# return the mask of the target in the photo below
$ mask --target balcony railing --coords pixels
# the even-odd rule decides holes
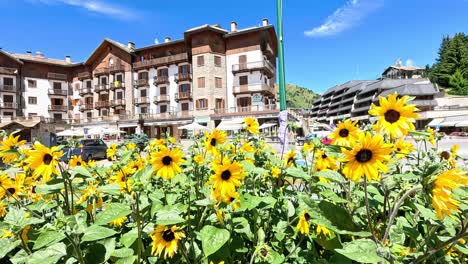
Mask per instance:
[[[47,74],[48,79],[63,80],[67,80],[67,75],[65,74],[58,73],[48,72],[48,76]]]
[[[88,72],[82,72],[78,73],[78,78],[82,80],[83,79],[91,79],[91,75],[92,76],[90,72],[86,71]]]
[[[17,75],[19,72],[17,68],[1,67],[0,68],[0,74],[11,75]]]
[[[96,109],[103,108],[108,108],[110,106],[109,101],[97,101],[99,102],[95,102],[95,107]]]
[[[84,104],[80,105],[80,111],[89,111],[94,109],[93,106],[92,102],[91,104]]]
[[[193,111],[187,110],[185,111],[169,111],[162,113],[154,113],[140,114],[139,118],[144,120],[147,121],[159,120],[170,119],[189,119],[193,118]]]
[[[169,102],[170,100],[170,96],[166,94],[167,95],[163,95],[155,96],[154,99],[154,103],[159,104],[157,103],[164,102]]]
[[[151,59],[140,62],[133,63],[133,67],[137,70],[147,68],[156,67],[164,65],[175,64],[175,63],[184,62],[188,60],[188,56],[187,53],[180,53],[182,54],[178,54],[159,58]]]
[[[192,99],[192,95],[191,91],[186,91],[188,92],[180,92],[175,94],[175,99],[176,101],[185,100],[190,100]]]
[[[103,68],[99,68],[94,70],[94,76],[104,75],[108,75],[109,73],[109,68],[105,67]]]
[[[253,105],[241,107],[221,108],[213,109],[214,113],[214,115],[234,115],[238,114],[240,115],[244,115],[247,113],[252,114],[259,113],[272,112],[276,112],[278,109],[275,103],[270,105]]]
[[[175,82],[177,83],[183,81],[191,81],[192,79],[192,74],[190,73],[178,73],[180,74],[175,74]]]
[[[148,86],[149,84],[149,83],[148,79],[139,79],[134,81],[134,85],[137,87]]]
[[[109,85],[107,84],[97,84],[99,85],[95,85],[94,91],[98,93],[103,92],[108,92],[109,89]]]
[[[7,109],[16,109],[18,107],[17,103],[13,102],[0,102],[0,108]]]
[[[111,107],[125,106],[126,102],[125,103],[125,99],[116,99],[112,101],[111,102]]]
[[[260,92],[267,92],[271,94],[275,94],[275,88],[270,86],[266,84],[260,83],[256,83],[258,84],[248,84],[244,85],[236,86],[233,87],[233,93],[236,94],[241,93]]]
[[[11,85],[1,84],[0,87],[0,91],[3,92],[12,92],[12,93],[16,92],[16,87],[15,85]]]
[[[267,60],[263,60],[263,61],[252,62],[248,62],[239,64],[236,64],[232,65],[232,72],[235,73],[246,72],[258,70],[263,70],[267,75],[272,76],[274,75],[276,71],[274,66],[268,61]]]
[[[49,105],[49,111],[53,111],[66,112],[67,110],[67,105]]]
[[[110,88],[111,90],[120,89],[124,89],[125,87],[125,83],[123,82],[117,81],[115,82],[110,84]]]
[[[86,88],[82,88],[79,90],[79,94],[82,96],[88,94],[92,94],[93,92],[91,87],[84,87]]]
[[[139,98],[134,98],[134,104],[137,105],[146,104],[150,104],[150,100],[149,97],[137,97]]]
[[[154,78],[154,85],[166,84],[169,83],[169,76],[168,76],[162,75],[164,76],[158,76]]]
[[[125,66],[121,64],[117,63],[118,64],[112,65],[109,67],[109,71],[110,73],[123,72],[125,71]]]
[[[59,89],[49,89],[49,95],[67,96],[68,95],[68,91],[67,90]]]

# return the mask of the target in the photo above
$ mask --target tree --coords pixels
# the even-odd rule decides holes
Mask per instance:
[[[450,94],[459,95],[468,95],[468,80],[464,78],[461,71],[457,69],[454,74],[450,76],[449,80],[449,84],[452,88],[449,92]]]

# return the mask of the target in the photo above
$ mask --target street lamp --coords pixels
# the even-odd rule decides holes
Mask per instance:
[[[288,115],[286,103],[285,82],[284,56],[284,52],[282,15],[282,0],[276,0],[277,8],[277,17],[278,51],[278,66],[279,86],[280,112],[278,117],[279,125],[279,138],[281,146],[281,157],[287,151],[288,145],[288,130],[287,126],[288,122]]]

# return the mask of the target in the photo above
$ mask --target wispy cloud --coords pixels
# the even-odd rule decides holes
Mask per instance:
[[[335,35],[352,27],[358,24],[371,13],[376,10],[383,5],[383,0],[347,0],[344,6],[337,9],[332,15],[328,16],[323,24],[303,33],[310,37],[323,37]]]
[[[405,63],[407,67],[408,66],[415,66],[415,64],[414,60],[413,60],[409,58],[408,58]]]
[[[104,15],[119,19],[126,20],[131,20],[137,18],[137,12],[128,8],[110,3],[98,0],[26,0],[29,2],[43,4],[51,5],[58,4],[67,5],[72,7],[84,9],[90,12]]]

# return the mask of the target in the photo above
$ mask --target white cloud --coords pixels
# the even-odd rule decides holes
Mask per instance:
[[[407,67],[408,66],[415,66],[415,64],[414,60],[410,59],[407,59],[405,63]]]
[[[155,38],[154,40],[154,44],[159,44],[160,42],[158,38]]]
[[[36,3],[40,3],[49,5],[56,4],[62,4],[78,8],[82,8],[94,13],[101,14],[109,16],[120,19],[127,20],[133,19],[137,17],[137,13],[134,11],[121,6],[116,5],[98,0],[28,0],[29,2]]]
[[[305,35],[311,37],[323,37],[328,36],[335,35],[352,27],[356,25],[360,22],[371,13],[383,5],[383,0],[347,0],[344,6],[337,9],[332,15],[328,16],[323,24],[308,31],[303,32]]]

